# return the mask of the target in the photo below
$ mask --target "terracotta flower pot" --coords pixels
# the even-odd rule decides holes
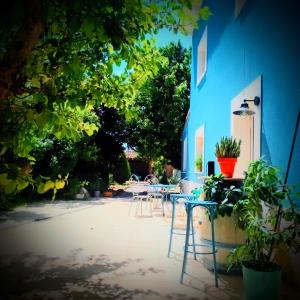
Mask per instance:
[[[112,197],[113,195],[113,191],[104,191],[103,194],[104,197]]]
[[[237,158],[217,158],[217,160],[219,164],[221,172],[225,177],[232,178],[236,162],[237,162]]]

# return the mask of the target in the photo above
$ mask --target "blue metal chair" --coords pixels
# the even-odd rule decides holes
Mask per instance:
[[[190,198],[185,202],[185,206],[187,214],[186,236],[185,238],[184,255],[182,269],[180,282],[183,283],[183,279],[186,268],[187,259],[188,253],[192,253],[192,251],[189,251],[189,245],[190,229],[192,218],[193,209],[198,206],[206,208],[209,214],[211,223],[211,231],[212,239],[211,252],[197,252],[193,249],[194,256],[196,254],[213,254],[214,272],[215,282],[215,286],[218,287],[218,282],[216,266],[216,254],[217,250],[215,246],[214,231],[214,218],[216,213],[217,207],[217,203],[212,201],[208,201],[198,200]],[[203,244],[195,244],[193,241],[193,248],[196,246],[208,246]],[[193,232],[193,227],[192,230]]]
[[[193,200],[196,199],[196,196],[192,194],[172,194],[171,193],[170,198],[172,205],[171,225],[170,231],[170,235],[168,251],[168,257],[170,257],[170,255],[172,248],[173,234],[180,235],[184,235],[187,233],[185,232],[180,232],[180,230],[178,230],[174,231],[174,226],[176,210],[176,206],[180,201],[180,200],[184,203],[189,200]],[[190,223],[192,229],[192,233],[188,233],[192,235],[193,242],[193,245],[194,259],[196,259],[196,252],[195,243],[194,230],[193,219],[191,216]]]

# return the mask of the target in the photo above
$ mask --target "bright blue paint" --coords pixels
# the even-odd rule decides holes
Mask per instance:
[[[286,169],[297,115],[300,104],[300,1],[290,0],[284,1],[258,0],[248,0],[238,17],[234,19],[234,0],[223,1],[211,0],[207,2],[213,14],[207,23],[208,29],[208,53],[207,72],[200,85],[196,87],[197,47],[206,23],[202,22],[199,30],[194,31],[193,38],[193,63],[192,67],[190,116],[185,128],[182,139],[186,136],[188,137],[188,169],[191,179],[195,180],[194,167],[195,130],[205,123],[205,164],[210,160],[215,160],[214,152],[215,144],[221,136],[230,135],[230,101],[248,85],[260,75],[262,76],[262,137],[261,152],[274,166],[278,166],[284,173]],[[289,183],[300,183],[300,135],[299,133],[289,177]],[[216,171],[219,171],[216,162]]]

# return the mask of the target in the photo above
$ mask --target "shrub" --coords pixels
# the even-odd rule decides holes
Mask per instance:
[[[121,184],[125,183],[130,178],[131,172],[129,163],[124,153],[121,153],[114,165],[112,169],[112,171],[113,177],[115,181]]]
[[[93,194],[94,194],[95,191],[98,191],[103,192],[107,190],[108,186],[107,180],[105,180],[101,178],[98,178],[94,181],[89,183],[87,188],[90,193]]]

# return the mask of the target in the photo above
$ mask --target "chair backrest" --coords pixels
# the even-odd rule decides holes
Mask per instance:
[[[139,177],[135,174],[131,174],[130,179],[129,177],[129,182],[139,182]]]
[[[203,177],[203,179],[201,178],[200,182],[196,182],[188,180],[186,179],[188,178],[183,178],[181,181],[181,193],[186,194],[190,194],[193,189],[198,188],[198,187],[203,185],[204,183],[205,177]]]
[[[144,180],[145,182],[149,182],[151,184],[155,184],[159,183],[159,182],[156,176],[152,174],[148,174],[145,178]]]

